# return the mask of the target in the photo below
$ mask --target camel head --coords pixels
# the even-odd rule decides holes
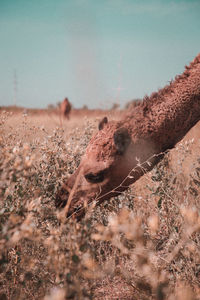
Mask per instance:
[[[138,162],[139,160],[143,161],[148,155],[152,149],[147,141],[133,136],[129,126],[120,122],[108,122],[107,118],[104,118],[100,123],[99,130],[97,134],[92,138],[89,144],[78,168],[75,172],[63,185],[56,198],[56,206],[65,207],[67,217],[68,216],[74,215],[79,218],[85,213],[85,208],[92,203],[100,204],[104,200],[119,194],[140,177],[144,173],[144,169],[138,166]]]

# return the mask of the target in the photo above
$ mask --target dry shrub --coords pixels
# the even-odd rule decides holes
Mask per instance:
[[[173,170],[170,154],[166,154],[163,160],[146,177],[146,186],[141,187],[148,193],[141,196],[131,188],[125,193],[106,202],[94,210],[90,210],[84,219],[78,223],[71,218],[62,222],[54,204],[55,195],[64,179],[75,170],[94,129],[92,125],[85,120],[84,130],[75,129],[66,142],[63,137],[63,129],[57,128],[51,134],[43,127],[31,126],[25,116],[18,128],[7,128],[7,120],[11,117],[9,112],[0,114],[0,147],[0,266],[0,299],[38,299],[53,300],[76,299],[180,299],[200,299],[200,257],[199,253],[200,241],[200,218],[199,214],[200,202],[200,156],[192,162],[191,173],[187,178],[182,175],[184,159],[189,155],[192,142],[182,143],[177,148],[177,168]],[[42,132],[42,138],[27,141],[25,136],[20,137],[19,131],[20,125],[25,127],[27,131],[34,132],[34,136]]]

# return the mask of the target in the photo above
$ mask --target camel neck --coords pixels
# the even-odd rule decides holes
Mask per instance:
[[[164,151],[175,146],[176,143],[181,140],[186,133],[200,120],[200,53],[189,66],[185,68],[184,74],[178,76],[167,86],[155,93],[154,93],[149,97],[145,97],[141,106],[136,110],[132,119],[134,127],[133,134],[139,138],[137,134],[147,139],[151,139],[157,147],[159,151]]]

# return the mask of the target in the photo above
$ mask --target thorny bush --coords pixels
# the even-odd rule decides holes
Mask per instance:
[[[192,141],[182,143],[176,147],[177,155],[177,170],[172,169],[170,154],[166,154],[163,160],[151,172],[146,175],[145,194],[141,195],[132,188],[89,212],[79,224],[71,219],[61,222],[54,204],[54,197],[64,179],[76,169],[93,132],[94,127],[90,122],[85,121],[84,129],[76,128],[66,141],[62,128],[57,128],[50,134],[44,127],[31,125],[26,115],[18,128],[8,128],[7,122],[12,116],[4,111],[0,117],[0,247],[0,299],[43,299],[47,300],[82,299],[186,299],[200,299],[200,234],[200,218],[199,214],[200,202],[200,156],[192,164],[188,181],[182,174],[183,163],[187,155],[190,155]],[[20,137],[19,132],[23,126],[28,134]]]

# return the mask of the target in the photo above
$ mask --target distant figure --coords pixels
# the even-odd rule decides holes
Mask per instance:
[[[62,101],[62,103],[60,105],[60,113],[61,117],[66,118],[69,120],[69,116],[72,106],[71,108],[71,103],[69,101],[67,97]]]
[[[105,117],[99,122],[98,129],[101,130],[104,128],[105,124],[109,123],[108,122],[108,121],[107,117]]]

